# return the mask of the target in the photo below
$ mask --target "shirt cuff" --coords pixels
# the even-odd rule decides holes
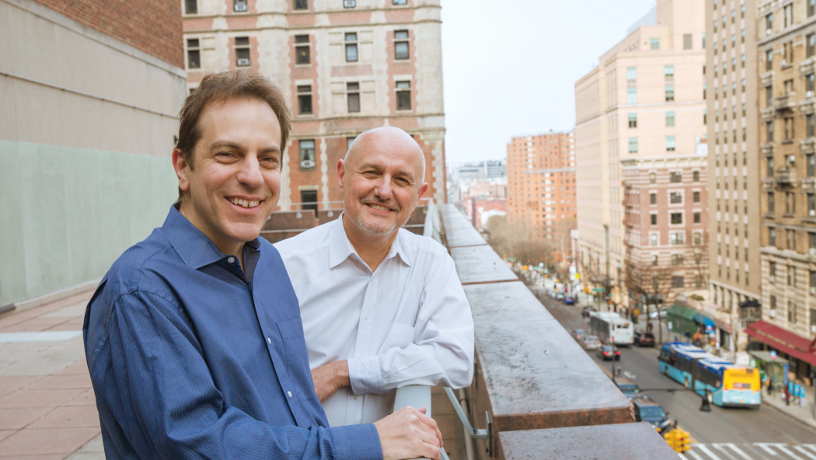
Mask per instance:
[[[378,394],[382,392],[383,384],[378,356],[367,356],[349,359],[347,362],[349,371],[349,378],[353,394],[360,395],[371,393]]]
[[[367,424],[334,427],[329,429],[332,437],[334,448],[334,459],[339,460],[383,460],[383,455],[378,433],[374,424]]]

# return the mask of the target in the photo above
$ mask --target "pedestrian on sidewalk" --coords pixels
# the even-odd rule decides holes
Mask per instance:
[[[791,381],[788,381],[788,385],[784,387],[784,391],[783,395],[786,405],[789,406],[790,404],[791,395],[792,391],[792,385],[793,385]]]

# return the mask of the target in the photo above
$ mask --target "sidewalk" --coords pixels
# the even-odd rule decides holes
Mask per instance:
[[[763,390],[762,397],[762,403],[771,406],[776,409],[781,411],[790,416],[816,429],[816,419],[814,419],[814,390],[811,386],[806,389],[806,404],[804,408],[797,403],[795,405],[792,401],[789,406],[785,404],[784,400],[778,393],[768,396],[767,392]]]
[[[97,410],[85,359],[81,333],[85,307],[93,291],[83,293],[29,310],[0,317],[0,460],[55,460],[60,459],[81,460],[104,459]]]

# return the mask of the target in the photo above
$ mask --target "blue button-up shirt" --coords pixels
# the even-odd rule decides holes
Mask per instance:
[[[127,250],[111,267],[88,305],[83,329],[86,354],[101,422],[106,458],[185,459],[191,458],[260,459],[382,459],[378,433],[372,424],[329,428],[311,379],[298,302],[278,252],[265,240],[257,239],[244,245],[245,274],[237,259],[223,254],[173,206],[164,224],[143,241]]]

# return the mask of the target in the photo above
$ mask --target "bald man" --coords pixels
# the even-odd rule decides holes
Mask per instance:
[[[314,385],[331,426],[358,424],[375,421],[390,413],[393,406],[394,389],[407,385],[426,385],[459,388],[470,385],[472,379],[474,344],[472,315],[452,260],[443,246],[431,239],[402,229],[426,190],[424,154],[412,137],[400,129],[385,126],[365,132],[353,142],[345,158],[337,163],[338,180],[344,203],[344,211],[338,219],[276,244],[290,277],[299,301]]]

